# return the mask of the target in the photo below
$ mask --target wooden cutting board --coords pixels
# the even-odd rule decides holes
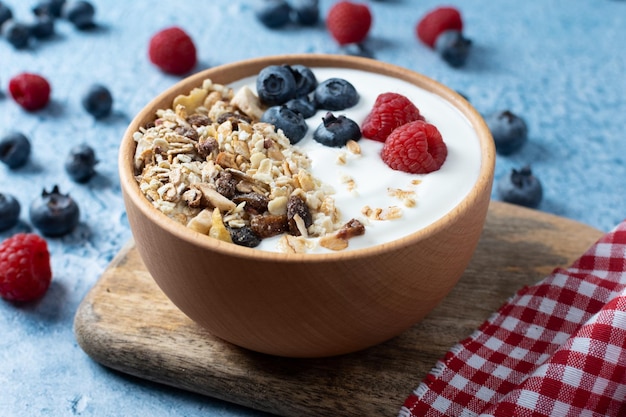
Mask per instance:
[[[132,375],[283,416],[396,416],[404,400],[450,347],[468,336],[520,288],[537,282],[557,267],[567,267],[601,236],[602,232],[577,222],[536,211],[498,202],[492,202],[483,234],[474,258],[458,284],[444,301],[425,319],[401,335],[385,343],[357,353],[325,359],[286,359],[251,352],[217,339],[190,320],[165,297],[146,270],[132,242],[123,248],[82,302],[75,316],[74,331],[79,344],[90,357],[103,365]]]

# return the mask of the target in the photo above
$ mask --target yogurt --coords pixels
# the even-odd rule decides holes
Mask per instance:
[[[344,222],[356,217],[367,227],[364,235],[351,238],[347,250],[365,248],[399,239],[426,227],[446,215],[464,199],[478,179],[481,163],[481,151],[478,137],[469,120],[457,109],[440,97],[408,82],[388,76],[352,69],[312,68],[319,82],[332,77],[343,78],[353,84],[360,96],[357,106],[341,111],[333,112],[335,116],[344,115],[361,125],[371,110],[378,95],[387,92],[403,94],[415,104],[427,121],[438,128],[448,149],[447,159],[439,170],[426,174],[411,174],[391,169],[382,161],[380,154],[383,143],[363,137],[357,142],[361,149],[360,154],[354,154],[343,148],[332,148],[321,145],[311,137],[327,111],[321,110],[307,121],[309,127],[306,137],[295,145],[312,160],[311,173],[334,190],[333,197]],[[363,213],[366,207],[396,213],[400,217],[387,220],[375,220]],[[269,251],[280,251],[279,237],[266,238],[257,249]],[[229,85],[236,91],[245,85],[256,92],[256,77],[249,77]],[[330,252],[317,244],[309,252]]]

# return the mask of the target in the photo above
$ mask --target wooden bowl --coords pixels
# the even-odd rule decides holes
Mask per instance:
[[[322,357],[347,353],[367,348],[398,335],[422,319],[448,294],[465,270],[474,252],[485,221],[493,181],[495,154],[492,137],[481,116],[458,94],[433,80],[409,70],[366,58],[331,55],[302,54],[258,58],[212,68],[186,78],[151,101],[134,119],[125,133],[119,153],[119,172],[127,214],[138,251],[155,281],[172,302],[185,314],[219,338],[245,348],[269,354],[290,357]],[[389,243],[362,249],[320,254],[291,254],[267,252],[226,243],[198,233],[169,218],[153,207],[140,190],[134,176],[133,158],[135,147],[133,133],[154,118],[157,109],[170,107],[175,95],[186,94],[208,77],[218,83],[226,84],[257,74],[263,67],[274,64],[301,64],[311,67],[352,68],[383,74],[412,83],[441,97],[465,116],[478,136],[482,161],[478,180],[464,199],[441,219],[414,233]]]

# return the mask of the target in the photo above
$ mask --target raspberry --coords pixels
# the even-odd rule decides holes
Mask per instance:
[[[50,86],[47,80],[38,74],[26,73],[22,73],[10,79],[9,86],[9,90],[11,95],[16,102],[27,111],[36,111],[46,106],[49,101],[51,90]]]
[[[418,108],[406,97],[397,93],[388,92],[379,95],[376,100],[371,111],[366,117],[362,124],[361,129],[364,136],[377,141],[384,142],[392,131],[396,128],[409,122],[419,120],[423,120]]]
[[[150,61],[166,73],[177,75],[182,75],[192,70],[197,63],[196,48],[193,41],[189,35],[179,27],[169,27],[158,32],[150,39],[149,46],[149,57]]]
[[[46,241],[38,235],[30,233],[21,233],[12,236],[0,244],[0,296],[9,301],[31,301],[42,297],[48,289],[52,277],[49,254]]]
[[[332,36],[340,45],[344,45],[354,43],[360,43],[366,38],[372,23],[372,16],[370,10],[367,5],[355,3],[348,1],[339,1],[332,6],[327,15],[326,22],[326,26]]]
[[[459,10],[453,7],[438,7],[425,14],[417,24],[416,31],[417,37],[424,43],[433,49],[437,38],[442,32],[449,30],[455,30],[461,32],[463,28],[462,18]]]
[[[438,170],[444,162],[447,156],[447,148],[438,129],[433,125],[423,121],[417,120],[403,125],[395,129],[388,137],[383,146],[381,157],[386,164],[393,169],[415,174],[424,174]]]

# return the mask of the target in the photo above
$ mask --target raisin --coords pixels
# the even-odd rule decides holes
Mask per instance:
[[[261,238],[265,238],[282,234],[288,230],[287,219],[286,215],[273,215],[268,214],[264,215],[259,215],[251,217],[250,225],[253,232]]]
[[[261,243],[262,239],[254,233],[252,229],[246,226],[239,228],[230,228],[229,230],[231,238],[234,243],[238,245],[252,248],[257,246]]]
[[[197,132],[195,129],[183,126],[179,126],[175,129],[175,133],[179,135],[183,136],[194,141],[198,141],[199,137]]]
[[[198,153],[202,158],[205,158],[211,154],[214,150],[218,149],[219,145],[216,139],[212,137],[208,137],[199,141],[196,146]]]
[[[301,235],[300,231],[294,218],[297,214],[303,221],[306,228],[310,227],[312,223],[312,216],[308,207],[305,202],[301,197],[294,195],[289,197],[287,204],[287,211],[288,227],[290,234],[297,236]]]
[[[237,204],[240,204],[241,202],[245,202],[245,210],[253,214],[261,214],[267,211],[269,200],[265,195],[253,192],[248,193],[240,194],[231,199]]]
[[[208,116],[201,114],[196,113],[190,116],[186,119],[189,124],[193,126],[206,126],[210,124],[211,124],[211,120]]]
[[[231,112],[227,112],[220,115],[217,120],[218,125],[230,120],[234,130],[238,130],[238,123],[242,121],[249,124],[253,121],[249,117],[245,115],[240,113]]]
[[[236,186],[238,181],[231,173],[226,171],[221,171],[215,181],[216,188],[217,192],[227,198],[232,200],[236,193]],[[236,200],[235,203],[239,203]]]
[[[341,239],[347,240],[353,237],[363,235],[365,232],[365,228],[363,224],[359,221],[355,219],[352,219],[346,223],[337,233],[337,237]]]

